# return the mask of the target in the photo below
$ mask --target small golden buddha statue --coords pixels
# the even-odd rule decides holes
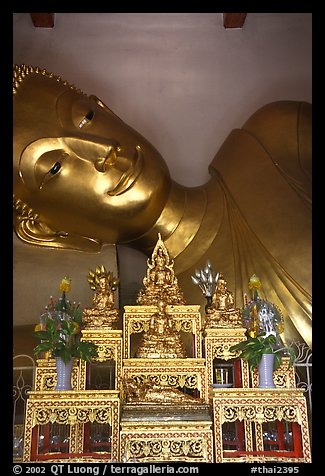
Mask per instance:
[[[207,311],[205,324],[205,328],[225,328],[242,327],[241,312],[239,308],[235,308],[233,295],[227,288],[227,283],[222,273],[219,274],[216,291],[213,293],[211,306],[207,308]]]
[[[114,292],[116,289],[119,280],[113,276],[111,272],[107,272],[104,266],[97,266],[95,272],[90,271],[88,277],[88,281],[90,284],[90,288],[95,291],[93,298],[93,307],[84,309],[83,314],[83,321],[86,325],[87,328],[92,327],[112,327],[112,324],[119,318],[118,309],[114,309]]]
[[[150,320],[149,329],[143,336],[142,340],[136,352],[135,357],[144,358],[186,358],[186,352],[185,347],[180,337],[179,332],[175,330],[173,319],[167,314],[165,302],[161,301],[158,304],[158,311],[152,315]]]
[[[159,385],[147,379],[142,384],[137,382],[131,378],[124,380],[124,387],[126,394],[126,399],[127,403],[143,403],[176,404],[195,404],[202,403],[201,398],[196,398],[184,393],[178,389],[167,385]]]
[[[177,304],[175,305],[185,304],[183,293],[179,285],[173,269],[174,261],[170,259],[167,249],[161,237],[160,233],[158,233],[158,239],[152,254],[151,259],[147,260],[148,267],[146,275],[143,280],[144,288],[140,290],[137,299],[137,303],[141,305],[158,305],[159,301],[164,300],[170,304]]]

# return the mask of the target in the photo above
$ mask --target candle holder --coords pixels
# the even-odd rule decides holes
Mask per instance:
[[[227,368],[223,368],[219,367],[215,369],[216,384],[223,385],[229,384],[229,369]]]
[[[226,364],[218,363],[214,368],[214,377],[215,383],[212,384],[213,387],[228,388],[233,386],[233,372],[232,367]]]

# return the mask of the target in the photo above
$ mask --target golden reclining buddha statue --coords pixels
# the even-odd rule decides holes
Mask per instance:
[[[137,382],[134,379],[131,378],[123,380],[123,386],[125,394],[126,403],[134,403],[141,404],[156,403],[161,405],[172,404],[178,404],[182,405],[191,404],[204,404],[202,399],[193,397],[183,392],[177,388],[172,387],[168,385],[160,385],[148,379],[143,382],[142,384]]]
[[[14,189],[14,229],[20,239],[35,245],[98,252],[104,244],[119,244],[135,248],[149,256],[160,233],[175,264],[175,273],[188,302],[205,305],[205,298],[191,280],[194,269],[204,267],[207,260],[227,277],[228,287],[234,291],[235,307],[241,307],[250,276],[255,272],[263,284],[261,297],[273,302],[283,311],[285,322],[284,340],[303,340],[311,346],[311,104],[295,101],[279,101],[263,106],[249,118],[241,128],[231,131],[209,166],[210,180],[205,184],[195,187],[186,187],[173,181],[163,158],[153,145],[116,115],[96,96],[88,95],[52,73],[26,65],[15,65],[13,74],[14,94],[14,142],[13,147]]]

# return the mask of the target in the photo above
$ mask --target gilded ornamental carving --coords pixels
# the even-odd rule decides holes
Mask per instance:
[[[69,453],[54,461],[77,461],[76,454],[80,454],[80,461],[99,462],[101,456],[107,461],[135,462],[156,461],[229,462],[276,461],[311,462],[306,402],[302,390],[296,388],[293,369],[289,369],[286,358],[274,374],[275,389],[259,389],[257,373],[249,371],[248,362],[238,360],[239,353],[230,351],[233,345],[246,339],[246,331],[241,322],[240,310],[235,307],[232,293],[228,290],[223,275],[218,272],[218,282],[202,331],[201,316],[198,305],[185,304],[165,245],[159,236],[144,279],[144,287],[139,293],[137,306],[125,306],[122,330],[112,329],[118,318],[118,310],[114,306],[113,290],[117,280],[102,266],[91,272],[88,279],[95,293],[92,307],[86,308],[83,315],[85,327],[82,331],[82,340],[93,342],[98,347],[98,355],[90,366],[83,361],[75,364],[72,376],[73,391],[53,391],[56,377],[54,359],[38,360],[35,391],[30,392],[26,410],[26,425],[24,449],[24,462],[43,457],[42,448],[38,455],[37,438],[32,437],[40,428],[61,426],[69,426]],[[291,458],[283,456],[280,450],[274,455],[266,455],[263,426],[273,422],[290,424],[301,439],[301,446]],[[103,369],[107,361],[115,373],[113,390],[87,390],[89,371],[95,368],[98,362]],[[88,455],[90,432],[93,427],[99,434],[104,427],[109,439],[105,447],[97,452],[93,447],[93,458]],[[240,441],[233,451],[225,450],[224,425],[240,425],[236,438]],[[231,369],[233,377],[230,384],[213,383],[217,367]],[[131,336],[137,338],[138,344],[133,358],[130,344]],[[190,357],[182,339],[184,335],[190,338]],[[52,452],[44,454],[48,461],[55,460],[49,457]]]

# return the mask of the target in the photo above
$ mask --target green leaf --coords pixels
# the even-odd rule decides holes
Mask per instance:
[[[61,357],[65,364],[66,364],[70,361],[73,356],[72,356],[71,352],[68,348],[64,347],[63,347],[59,349],[56,348],[53,352],[53,356],[56,357]]]
[[[76,322],[80,325],[82,324],[82,314],[83,314],[81,310],[78,308],[79,309],[75,309],[73,313],[73,317]]]
[[[75,330],[75,326],[74,322],[76,321],[72,321],[68,322],[68,333],[69,335],[73,335],[73,334]]]
[[[253,353],[248,350],[244,350],[241,355],[240,358],[244,360],[247,360],[248,361],[252,359],[255,354]]]
[[[273,348],[269,345],[268,345],[263,349],[263,353],[266,354],[272,354],[274,353]]]
[[[270,334],[266,339],[265,337],[265,345],[271,347],[272,347],[277,344],[276,337],[274,335]]]
[[[69,331],[69,323],[67,321],[63,320],[62,322],[61,320],[61,331],[63,331],[63,333],[68,333]]]
[[[95,344],[88,342],[82,341],[78,343],[76,350],[76,356],[85,361],[89,362],[93,359],[91,358],[98,356],[97,346]]]
[[[249,362],[249,366],[250,370],[254,370],[253,369],[258,367],[259,364],[261,359],[260,358],[260,357],[256,356],[256,355],[252,357]]]
[[[229,349],[230,352],[237,352],[235,351],[240,350],[239,344],[234,344],[236,345],[232,345]]]
[[[52,350],[52,346],[50,342],[44,342],[38,345],[34,348],[34,353],[37,354],[42,352],[46,352],[47,351]]]
[[[55,330],[56,325],[54,321],[54,320],[49,318],[49,319],[46,320],[46,329],[47,331],[52,332],[56,330],[56,328]]]
[[[47,331],[35,331],[34,333],[33,331],[33,336],[42,340],[49,340],[51,338],[51,334]]]
[[[273,369],[275,370],[279,368],[281,364],[281,355],[279,353],[275,353],[274,356],[274,365]]]

